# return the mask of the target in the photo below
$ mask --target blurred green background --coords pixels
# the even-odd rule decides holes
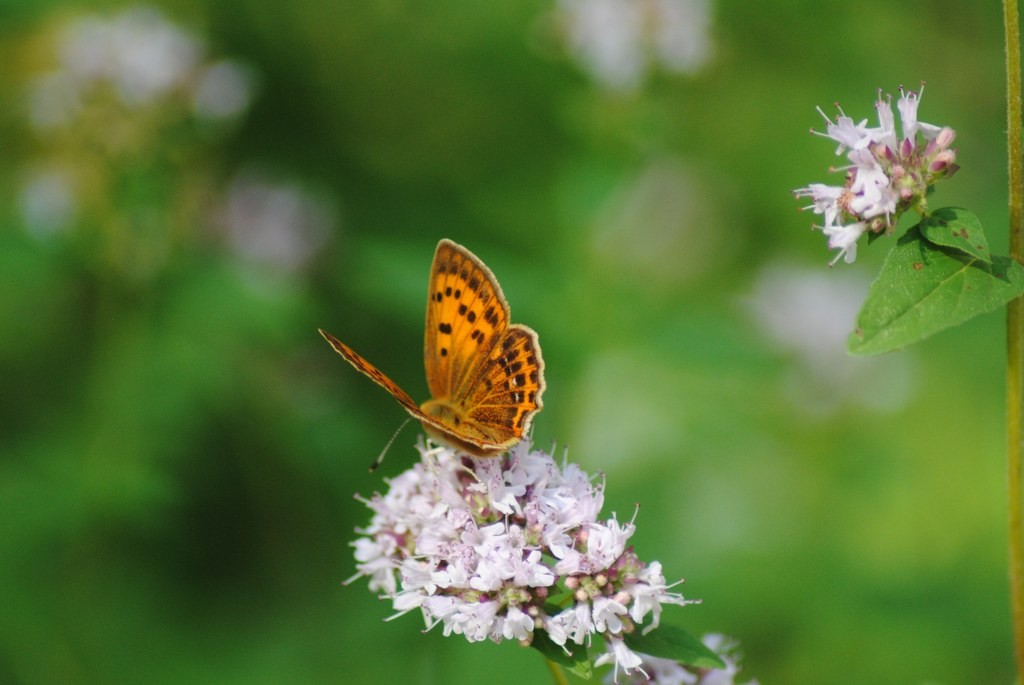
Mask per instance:
[[[842,343],[889,242],[863,246],[857,264],[826,267],[832,256],[789,191],[814,181],[840,183],[833,143],[807,134],[836,100],[856,119],[874,116],[875,91],[928,82],[920,119],[957,129],[961,172],[933,195],[933,206],[968,205],[983,219],[993,246],[1006,245],[1003,67],[999,3],[857,3],[613,0],[295,2],[170,0],[157,5],[8,0],[0,4],[0,448],[0,683],[546,683],[546,670],[535,651],[427,633],[416,615],[385,623],[392,610],[356,580],[349,542],[370,514],[352,495],[369,495],[412,462],[418,428],[403,431],[378,474],[365,471],[405,415],[393,400],[337,357],[315,332],[322,326],[359,350],[418,398],[424,398],[422,332],[427,272],[436,241],[447,236],[471,248],[495,271],[518,320],[538,330],[547,364],[545,407],[534,423],[538,445],[556,444],[587,470],[608,474],[606,514],[628,519],[639,502],[635,547],[704,604],[667,610],[665,618],[694,632],[726,632],[741,641],[746,674],[765,683],[1008,683],[1012,679],[1004,542],[1002,316],[994,313],[900,354],[865,360],[846,357]]]

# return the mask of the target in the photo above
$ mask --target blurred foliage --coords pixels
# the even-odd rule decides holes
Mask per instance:
[[[822,124],[813,107],[839,100],[854,118],[873,116],[875,89],[929,82],[920,117],[958,130],[960,173],[935,202],[969,207],[981,217],[994,248],[1005,243],[1001,30],[998,4],[868,2],[824,7],[803,2],[713,3],[710,61],[688,74],[653,65],[632,88],[607,87],[569,52],[557,2],[297,2],[167,0],[158,15],[200,47],[188,79],[140,105],[104,85],[63,125],[32,124],[34,83],[57,68],[65,28],[85,16],[114,17],[128,5],[37,0],[0,3],[0,42],[8,58],[0,75],[0,380],[0,683],[546,682],[546,669],[532,650],[446,638],[409,616],[384,624],[391,611],[361,584],[340,585],[355,568],[348,542],[370,515],[352,494],[369,495],[412,460],[416,431],[404,430],[377,476],[365,471],[404,414],[390,398],[338,359],[315,332],[320,325],[354,346],[419,398],[423,395],[421,343],[426,273],[436,240],[448,236],[475,251],[497,273],[517,319],[539,331],[547,367],[546,407],[534,423],[538,443],[568,445],[570,458],[608,477],[607,510],[627,519],[639,502],[637,549],[705,602],[671,614],[692,632],[723,631],[742,641],[746,673],[766,683],[1010,682],[1012,670],[1004,562],[1001,317],[991,314],[899,355],[852,362],[841,349],[858,304],[886,249],[864,248],[856,265],[826,269],[830,255],[788,191],[824,178],[833,150],[806,130]],[[245,111],[203,120],[192,100],[204,65],[234,59],[251,78]]]

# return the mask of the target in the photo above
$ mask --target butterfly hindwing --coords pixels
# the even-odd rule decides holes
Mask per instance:
[[[464,401],[466,416],[474,423],[491,427],[494,441],[503,444],[514,444],[528,431],[532,418],[543,406],[541,397],[545,387],[543,372],[544,366],[536,333],[528,327],[516,324],[509,327],[489,354],[472,383],[472,392]]]

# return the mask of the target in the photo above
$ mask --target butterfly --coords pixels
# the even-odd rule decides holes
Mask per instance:
[[[496,456],[516,445],[529,430],[533,416],[543,408],[541,397],[545,388],[544,369],[537,333],[525,325],[509,323],[510,308],[492,271],[468,249],[446,238],[437,244],[429,277],[424,353],[425,372],[431,398],[419,405],[395,382],[338,339],[320,328],[320,333],[340,355],[392,395],[410,415],[421,422],[429,436],[478,457]]]

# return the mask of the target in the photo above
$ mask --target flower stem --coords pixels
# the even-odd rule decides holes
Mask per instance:
[[[1007,305],[1007,425],[1008,533],[1011,608],[1014,636],[1014,650],[1018,679],[1024,671],[1024,529],[1022,525],[1022,489],[1024,474],[1022,467],[1022,388],[1024,384],[1024,301],[1019,297]],[[1006,50],[1009,212],[1009,256],[1024,264],[1024,171],[1022,167],[1022,124],[1020,38],[1017,0],[1003,0]]]
[[[569,685],[567,677],[561,666],[547,659],[545,661],[551,673],[553,680],[556,685]]]

